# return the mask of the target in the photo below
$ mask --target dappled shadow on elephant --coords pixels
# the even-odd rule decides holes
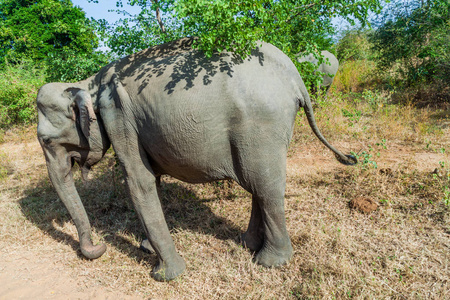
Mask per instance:
[[[225,52],[215,54],[210,57],[206,57],[202,51],[192,51],[192,46],[194,42],[195,38],[185,38],[173,42],[152,47],[130,55],[112,63],[104,68],[99,74],[100,77],[109,73],[117,75],[124,86],[131,85],[130,89],[135,89],[137,86],[137,95],[144,93],[147,87],[163,88],[159,92],[171,94],[177,89],[189,90],[196,86],[205,86],[211,84],[215,76],[220,73],[225,73],[229,78],[233,77],[233,70],[235,65],[243,64],[244,60],[236,54]],[[264,54],[256,47],[245,60],[249,60],[256,59],[262,67],[264,64]],[[159,79],[165,78],[163,86],[158,85]]]
[[[125,191],[124,185],[118,183],[113,172],[108,171],[93,179],[83,184],[81,180],[76,180],[76,185],[85,207],[93,229],[101,235],[105,242],[138,261],[150,259],[150,263],[157,264],[156,255],[149,255],[140,250],[138,246],[134,245],[131,240],[135,237],[139,239],[145,239],[144,231],[132,206]],[[179,229],[194,231],[213,236],[223,240],[232,240],[238,243],[241,229],[226,219],[216,216],[205,203],[213,200],[199,198],[195,192],[176,182],[166,183],[162,180],[161,187],[161,200],[168,226],[170,230]],[[44,232],[57,241],[69,245],[77,252],[79,257],[85,259],[80,250],[79,241],[74,239],[73,235],[64,232],[64,224],[71,221],[71,217],[48,180],[43,180],[33,188],[26,191],[26,196],[19,201],[23,215]]]

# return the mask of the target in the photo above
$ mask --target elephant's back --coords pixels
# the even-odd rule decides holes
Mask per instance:
[[[206,93],[210,91],[223,90],[227,85],[234,88],[238,85],[247,90],[266,90],[270,88],[277,89],[280,84],[286,89],[289,85],[291,93],[297,93],[304,86],[296,68],[290,59],[281,51],[271,44],[260,42],[259,47],[252,51],[250,56],[243,59],[230,52],[215,53],[212,57],[206,57],[203,52],[192,48],[193,38],[184,38],[179,40],[147,49],[124,58],[110,66],[106,73],[118,75],[120,80],[129,92],[144,96],[155,91],[159,94],[168,96],[189,93]]]
[[[181,120],[190,118],[210,128],[218,126],[229,127],[242,122],[262,120],[269,122],[276,122],[281,119],[290,122],[298,109],[298,99],[302,98],[306,92],[303,82],[296,68],[290,59],[276,47],[270,44],[263,43],[256,49],[252,51],[250,56],[243,60],[231,53],[225,52],[215,54],[210,58],[206,57],[203,52],[193,49],[185,41],[180,49],[173,51],[170,56],[166,50],[165,55],[143,59],[139,64],[137,60],[131,68],[121,72],[120,80],[132,98],[134,106],[138,106],[142,112],[151,112],[152,116],[176,127],[187,126]],[[233,124],[222,124],[230,121]]]

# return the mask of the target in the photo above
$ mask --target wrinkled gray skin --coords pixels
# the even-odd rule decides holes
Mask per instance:
[[[327,51],[321,51],[321,55],[324,57],[325,61],[317,67],[315,71],[319,71],[326,74],[323,75],[323,79],[322,83],[318,86],[317,91],[322,87],[325,87],[325,94],[330,87],[337,72],[339,67],[339,63],[336,57],[331,53]],[[306,56],[298,56],[297,61],[301,63],[304,62],[309,62],[317,66],[319,60],[315,58],[313,54],[307,54]]]
[[[192,40],[184,39],[145,50],[112,63],[87,80],[75,83],[52,83],[42,86],[37,97],[39,120],[37,135],[45,155],[49,176],[59,196],[65,204],[77,227],[82,254],[91,259],[99,258],[106,250],[105,245],[92,245],[90,223],[75,187],[71,169],[74,161],[80,165],[84,176],[104,155],[111,143],[124,169],[128,190],[149,242],[146,247],[156,252],[160,262],[153,268],[153,277],[158,280],[172,280],[185,270],[185,262],[176,251],[164,217],[158,195],[159,177],[165,173],[191,184],[224,179],[233,179],[252,194],[252,211],[248,229],[242,236],[243,245],[256,252],[255,261],[264,266],[278,266],[288,262],[293,251],[286,228],[284,210],[286,155],[293,128],[295,116],[300,106],[304,108],[310,124],[318,138],[336,154],[337,159],[343,163],[355,164],[354,158],[343,155],[326,142],[317,128],[306,89],[293,63],[277,48],[265,43],[243,62],[229,53],[218,54],[208,59],[202,53],[191,48]]]

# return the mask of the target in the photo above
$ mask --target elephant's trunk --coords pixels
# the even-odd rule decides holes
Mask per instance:
[[[76,226],[79,236],[81,252],[84,256],[90,259],[94,259],[100,257],[105,252],[106,248],[105,244],[95,245],[94,246],[91,240],[91,227],[85,210],[75,186],[71,170],[72,165],[70,157],[66,154],[60,155],[54,152],[49,149],[44,150],[46,159],[49,176],[60,198],[68,210]]]
[[[327,147],[334,152],[337,160],[341,163],[347,165],[353,165],[357,164],[357,160],[354,156],[350,155],[345,155],[332,146],[325,138],[321,133],[316,123],[309,95],[305,92],[303,107],[307,117],[307,119],[311,128],[320,141]]]

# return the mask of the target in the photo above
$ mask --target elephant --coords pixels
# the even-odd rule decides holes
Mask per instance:
[[[343,154],[328,143],[317,127],[308,93],[292,61],[275,46],[262,42],[245,60],[229,52],[214,53],[210,58],[193,46],[193,37],[178,40],[146,49],[113,62],[88,79],[73,83],[48,83],[41,87],[37,96],[38,119],[37,136],[45,156],[49,177],[58,195],[68,210],[77,228],[82,255],[90,259],[98,258],[106,251],[106,245],[92,243],[90,222],[75,186],[71,170],[75,161],[80,167],[82,176],[86,177],[91,167],[100,161],[108,149],[112,146],[123,168],[127,189],[148,240],[148,245],[157,255],[158,261],[151,274],[157,281],[170,281],[184,272],[186,265],[183,259],[177,252],[164,217],[158,193],[161,175],[168,175],[189,183],[201,183],[219,180],[234,180],[252,195],[252,207],[248,229],[241,236],[242,245],[255,252],[254,261],[266,267],[285,265],[291,258],[293,250],[287,230],[284,209],[284,197],[286,181],[286,157],[297,111],[303,107],[313,132],[335,155],[342,164],[353,165],[358,161],[352,156]]]
[[[321,51],[321,55],[324,57],[325,61],[318,66],[318,59],[314,57],[314,55],[310,53],[302,56],[298,55],[296,60],[300,63],[305,62],[310,62],[316,66],[315,71],[318,71],[324,73],[322,77],[322,82],[317,88],[313,87],[314,93],[320,90],[321,87],[325,87],[325,94],[327,93],[339,68],[339,62],[335,55],[325,50],[326,51]]]

